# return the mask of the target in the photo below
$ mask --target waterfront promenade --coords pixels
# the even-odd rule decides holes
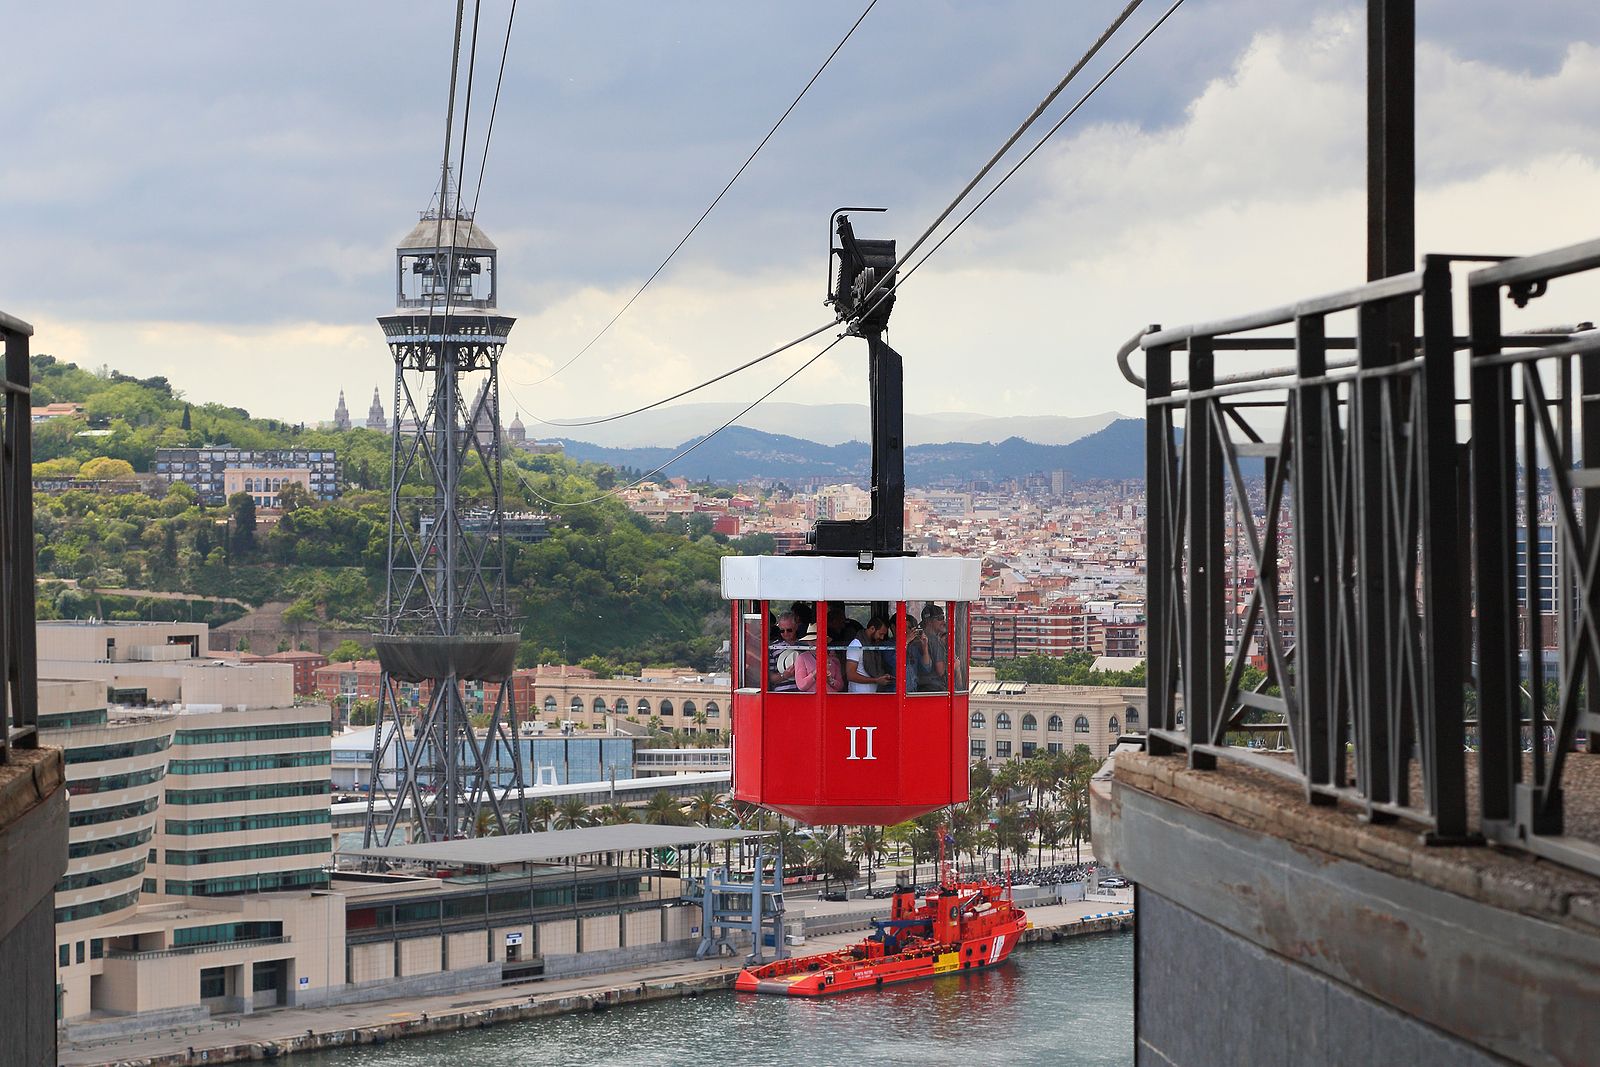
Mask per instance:
[[[379,1034],[386,1040],[579,1011],[589,1011],[652,1000],[728,989],[742,962],[739,956],[701,962],[686,959],[580,977],[547,980],[466,993],[325,1008],[263,1010],[248,1015],[220,1016],[207,1024],[112,1041],[61,1042],[60,1063],[66,1067],[92,1067],[104,1064],[168,1067],[248,1061],[275,1049],[280,1054],[369,1043]],[[1085,922],[1086,917],[1132,908],[1131,890],[1100,898],[1029,909],[1035,937],[1045,939],[1116,927],[1127,919]],[[846,902],[807,902],[791,911],[815,919],[864,915],[869,904],[886,913],[887,901],[852,901]],[[810,938],[794,952],[810,954],[848,945],[861,937],[859,930]]]

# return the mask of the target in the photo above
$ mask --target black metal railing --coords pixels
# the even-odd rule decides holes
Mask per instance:
[[[1470,273],[1467,282],[1471,351],[1473,510],[1478,627],[1482,831],[1486,836],[1600,875],[1600,843],[1567,837],[1562,777],[1581,733],[1589,752],[1600,733],[1600,413],[1600,331],[1579,331],[1560,344],[1534,345],[1502,332],[1503,295],[1520,307],[1544,294],[1554,281],[1591,272],[1591,284],[1600,274],[1600,240],[1499,264]],[[1547,596],[1540,567],[1548,558],[1551,572]],[[1520,603],[1515,579],[1520,568],[1525,576]]]
[[[1152,752],[1183,751],[1195,769],[1234,759],[1297,780],[1311,803],[1355,802],[1373,820],[1414,820],[1437,842],[1475,839],[1467,802],[1467,688],[1476,681],[1483,831],[1498,840],[1528,843],[1540,836],[1566,860],[1600,868],[1580,844],[1560,840],[1560,773],[1576,730],[1600,731],[1600,540],[1582,533],[1600,514],[1600,334],[1565,328],[1501,336],[1500,291],[1524,303],[1557,277],[1600,267],[1599,242],[1527,259],[1430,255],[1418,271],[1252,315],[1176,329],[1148,328],[1118,353],[1125,376],[1145,389],[1148,515],[1149,742]],[[1538,604],[1540,456],[1557,456],[1554,494],[1572,595],[1556,598],[1561,697],[1553,714],[1542,703],[1540,620],[1518,627],[1515,553],[1526,554],[1528,602]],[[1485,261],[1495,264],[1468,274],[1472,336],[1457,335],[1452,304],[1453,268]],[[1272,734],[1288,737],[1287,752],[1272,754],[1253,747]],[[1533,780],[1521,781],[1525,715]],[[1547,395],[1537,365],[1551,365],[1557,391]],[[1292,355],[1292,364],[1256,367],[1273,351]],[[1128,366],[1132,352],[1146,353],[1143,379]],[[1471,403],[1471,434],[1457,418]],[[1250,685],[1252,658],[1265,669]],[[1173,377],[1181,357],[1187,378]]]
[[[3,427],[0,431],[0,676],[4,682],[4,709],[0,716],[0,765],[8,761],[13,748],[37,748],[37,676],[34,595],[31,412],[29,346],[33,327],[0,311],[0,343],[3,347],[4,365],[0,387],[4,397]]]

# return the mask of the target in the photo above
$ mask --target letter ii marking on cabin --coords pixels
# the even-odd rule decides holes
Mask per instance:
[[[874,735],[878,727],[847,726],[846,728],[850,735],[850,753],[846,760],[876,760],[873,750],[873,743]],[[865,734],[865,755],[857,755],[857,738],[858,732]]]

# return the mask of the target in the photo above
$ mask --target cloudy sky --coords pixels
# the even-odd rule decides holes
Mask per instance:
[[[889,213],[859,220],[858,233],[911,241],[934,217],[1122,6],[1122,0],[967,3],[884,0],[673,264],[606,337],[561,375],[534,386],[593,336],[673,246],[855,19],[866,1],[551,4],[520,0],[477,218],[501,249],[502,307],[519,317],[502,374],[524,420],[584,417],[654,400],[822,324],[827,215],[839,204],[881,204]],[[148,2],[17,5],[5,18],[11,48],[0,70],[0,307],[37,325],[36,351],[138,374],[166,374],[193,398],[241,404],[262,417],[322,421],[343,387],[358,413],[393,370],[373,317],[390,308],[393,247],[428,203],[440,167],[454,5],[386,2],[219,4]],[[910,410],[1071,415],[1137,410],[1139,397],[1114,371],[1114,348],[1143,324],[1215,317],[1359,282],[1363,269],[1363,5],[1312,0],[1192,0],[901,292],[889,338],[906,357]],[[1589,0],[1419,0],[1419,251],[1529,252],[1600,235],[1600,6]],[[473,191],[509,0],[484,0],[465,179]],[[776,396],[797,403],[863,399],[861,344],[842,344]],[[821,339],[695,398],[753,400],[821,346]],[[1151,0],[1086,75],[1097,75],[1166,5]],[[1570,291],[1539,310],[1547,317],[1600,315]]]

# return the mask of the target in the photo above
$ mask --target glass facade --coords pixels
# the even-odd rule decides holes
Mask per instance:
[[[159,737],[118,744],[86,747],[66,750],[64,754],[65,762],[70,765],[75,764],[127,759],[135,756],[146,755],[166,750],[170,745],[171,737],[164,735]]]
[[[310,753],[287,753],[242,757],[220,757],[205,759],[172,760],[169,764],[169,773],[176,775],[220,773],[229,773],[331,764],[331,753],[325,751]]]
[[[327,795],[331,790],[331,783],[326,780],[316,781],[280,783],[266,785],[182,790],[170,789],[166,790],[166,803],[181,805],[224,803],[238,803],[252,800],[304,796]]]
[[[57,925],[116,911],[132,906],[138,898],[139,889],[111,897],[68,907],[55,909],[55,921]]]
[[[314,810],[270,813],[245,816],[212,818],[191,820],[166,820],[166,833],[177,836],[190,836],[217,833],[235,833],[270,828],[331,823],[331,812],[326,807]]]
[[[331,852],[331,836],[295,841],[275,842],[194,850],[166,849],[165,863],[175,866],[230,862],[326,852]]]
[[[200,730],[178,730],[175,736],[176,743],[186,745],[234,743],[312,737],[331,737],[331,722],[309,722],[305,723],[271,724],[258,726]]]

